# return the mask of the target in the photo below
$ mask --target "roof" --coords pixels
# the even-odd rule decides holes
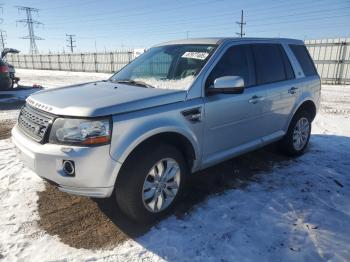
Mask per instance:
[[[224,42],[231,41],[253,41],[255,42],[266,41],[278,43],[288,43],[303,44],[302,40],[283,38],[250,38],[246,37],[242,38],[234,37],[211,37],[207,38],[197,38],[183,39],[170,41],[162,43],[155,45],[156,46],[172,45],[181,44],[202,44],[215,45],[220,44]]]

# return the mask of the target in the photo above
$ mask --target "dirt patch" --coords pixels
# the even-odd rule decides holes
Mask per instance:
[[[97,202],[89,198],[70,195],[62,192],[47,183],[45,191],[39,193],[39,213],[40,217],[39,226],[50,234],[59,236],[62,242],[76,248],[101,249],[107,249],[129,238],[112,220],[113,216],[109,217],[101,210]],[[114,204],[107,199],[104,204],[112,207]],[[115,212],[119,211],[114,209]]]
[[[25,101],[16,100],[16,101],[9,102],[3,103],[0,102],[0,139],[5,139],[11,137],[11,130],[16,123],[17,118],[18,110],[24,105]]]
[[[39,226],[50,234],[59,236],[62,242],[68,245],[76,248],[97,249],[107,249],[121,243],[129,238],[135,238],[147,232],[152,225],[145,226],[135,224],[122,214],[113,198],[107,199],[93,199],[82,197],[74,196],[61,192],[51,185],[47,184],[45,191],[39,193],[39,213],[40,217]],[[204,201],[210,196],[214,194],[219,194],[228,189],[243,188],[252,183],[260,182],[257,174],[270,170],[276,163],[288,165],[291,160],[275,153],[273,148],[269,148],[250,153],[228,161],[216,166],[194,174],[189,180],[188,189],[173,213],[180,219],[189,214],[194,206]]]
[[[16,119],[7,119],[3,120],[0,120],[0,139],[5,139],[11,137],[11,130],[16,123]]]

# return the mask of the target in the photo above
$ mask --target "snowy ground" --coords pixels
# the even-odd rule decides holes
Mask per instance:
[[[31,86],[34,84],[41,85],[41,86],[49,88],[81,83],[84,82],[89,82],[99,80],[103,80],[109,78],[112,74],[94,73],[71,72],[63,71],[39,70],[20,69],[16,69],[16,74],[21,79],[19,83],[25,86]]]
[[[43,181],[30,171],[23,167],[20,161],[16,159],[14,148],[9,139],[0,140],[0,251],[0,260],[13,261],[94,261],[98,260],[115,261],[156,261],[160,260],[181,261],[350,261],[350,112],[350,87],[324,86],[322,92],[322,108],[314,123],[309,149],[304,156],[296,159],[281,158],[274,152],[261,150],[237,159],[228,161],[214,168],[204,171],[197,175],[220,177],[224,173],[228,180],[234,184],[231,188],[221,191],[204,193],[207,197],[192,207],[190,211],[180,216],[171,216],[159,223],[142,236],[126,240],[120,244],[94,249],[73,247],[61,234],[51,235],[41,228],[42,199],[51,199],[46,196],[55,193],[48,191]],[[19,70],[19,75],[27,85],[33,84],[35,79],[43,79],[47,82],[35,82],[44,86],[53,87],[66,84],[66,74],[62,72]],[[71,73],[75,80],[83,82],[107,77],[99,74]],[[82,206],[80,198],[71,198],[70,213],[64,215],[70,216]],[[87,212],[79,223],[84,228],[84,222],[91,214]],[[260,161],[265,167],[250,168]],[[56,205],[53,198],[47,205]],[[3,111],[1,117],[10,116]],[[204,190],[205,186],[200,186],[196,190]],[[89,237],[82,234],[81,241]],[[60,214],[61,206],[56,212]],[[245,173],[250,179],[244,178]]]

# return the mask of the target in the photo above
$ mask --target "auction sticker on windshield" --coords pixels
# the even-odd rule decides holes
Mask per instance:
[[[209,53],[205,52],[185,52],[182,56],[182,58],[188,58],[193,59],[204,60],[208,57]]]

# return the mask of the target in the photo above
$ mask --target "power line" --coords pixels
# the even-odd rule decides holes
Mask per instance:
[[[93,13],[87,15],[83,18],[74,17],[65,15],[66,16],[51,16],[50,18],[55,21],[55,25],[60,24],[71,24],[71,22],[78,20],[77,22],[85,24],[87,22],[91,22],[95,25],[97,21],[105,21],[109,18],[114,19],[116,11],[109,11],[111,12]],[[130,9],[118,16],[118,25],[120,25],[122,18],[126,18],[137,17],[136,21],[139,21],[141,15],[152,15],[154,11],[154,7],[150,6],[151,10],[149,11],[144,11],[144,7],[141,11],[139,7],[138,10],[142,12],[130,13]],[[282,6],[280,2],[279,6],[266,7],[258,9],[252,9],[248,12],[251,16],[253,13],[255,18],[256,13],[261,13],[261,11],[269,16],[272,14],[270,10],[278,8],[284,8],[284,11],[290,13],[290,9],[291,10],[296,8],[290,8],[289,4]],[[314,8],[323,6],[320,3],[320,2],[329,0],[319,0],[317,3],[301,3],[297,5],[297,9],[305,11],[306,8]],[[187,4],[187,6],[167,7],[161,12],[173,12],[175,9],[187,7],[185,8],[192,7]],[[227,15],[232,17],[232,12],[222,12],[222,9],[219,15],[222,16]],[[208,19],[211,15],[208,14],[204,16],[199,16],[204,19]],[[329,10],[329,2],[325,5]],[[204,3],[206,4],[213,3],[210,1]],[[165,22],[169,21],[167,16]],[[198,20],[198,16],[193,19]],[[278,11],[273,13],[282,13]],[[216,0],[213,4],[217,4]],[[108,13],[112,16],[107,16]],[[194,6],[197,8],[198,4]],[[100,16],[103,18],[96,18]],[[111,24],[110,21],[107,25]],[[310,11],[311,14],[314,11]],[[178,18],[176,15],[176,21]],[[310,6],[305,6],[307,4]],[[289,9],[285,9],[287,7]],[[129,24],[129,20],[127,23]],[[193,5],[193,3],[190,4]],[[117,11],[120,12],[120,10]]]
[[[71,34],[66,34],[67,38],[68,45],[66,46],[70,48],[72,54],[74,52],[74,48],[77,46],[73,44],[77,41],[74,39],[72,39],[76,36]]]
[[[36,36],[35,37],[34,28],[33,24],[34,25],[42,25],[44,24],[40,22],[32,19],[32,13],[38,13],[39,10],[35,8],[28,7],[22,6],[17,6],[19,12],[21,11],[25,11],[26,13],[26,19],[17,20],[18,23],[24,23],[28,28],[28,29],[29,34],[21,39],[29,39],[30,41],[30,47],[29,49],[30,53],[35,54],[33,53],[38,53],[38,49],[36,44],[36,40],[43,40],[43,38]]]
[[[245,34],[243,31],[243,26],[247,24],[244,22],[244,12],[245,11],[241,10],[241,17],[240,22],[236,22],[240,27],[240,33],[235,33],[238,35],[242,38]]]

